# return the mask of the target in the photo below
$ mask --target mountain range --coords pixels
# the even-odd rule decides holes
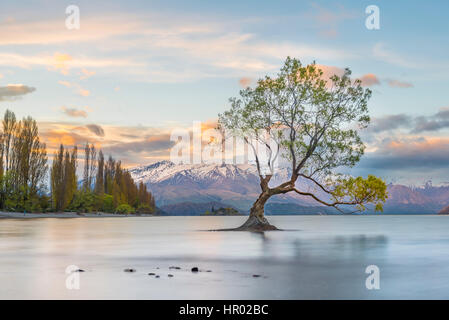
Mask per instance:
[[[134,168],[129,171],[136,182],[144,182],[155,197],[156,203],[166,214],[181,215],[197,215],[213,208],[224,207],[232,207],[242,212],[248,212],[253,202],[258,196],[260,191],[259,180],[255,167],[248,164],[243,165],[223,164],[178,164],[168,161],[161,161],[153,164]],[[436,213],[449,204],[449,186],[433,186],[429,183],[421,187],[415,187],[396,184],[388,184],[389,197],[384,207],[384,213],[393,214],[432,214]],[[289,193],[272,197],[266,205],[266,214],[337,214],[336,209],[321,206],[310,198]],[[290,170],[286,168],[278,169],[270,182],[271,186],[286,181],[290,175]],[[315,188],[311,182],[304,180],[298,180],[297,185],[306,190],[317,192],[321,198],[326,199],[326,194]]]

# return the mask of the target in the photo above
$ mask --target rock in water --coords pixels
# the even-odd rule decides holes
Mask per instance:
[[[168,274],[168,277],[173,277],[173,275],[172,274]]]
[[[131,273],[136,271],[136,270],[131,268],[128,268],[124,269],[124,272],[130,272]]]
[[[194,267],[190,270],[193,272],[198,272],[199,271],[198,267]]]

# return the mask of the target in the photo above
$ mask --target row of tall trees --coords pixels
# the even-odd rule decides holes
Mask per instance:
[[[47,171],[47,155],[45,143],[41,142],[38,133],[38,129],[36,121],[29,116],[17,122],[14,112],[7,110],[2,121],[3,131],[0,135],[0,208],[14,208],[20,210],[34,210],[46,205],[48,201],[45,194],[45,179]]]
[[[84,148],[84,158],[83,179],[78,187],[77,182],[76,174],[77,168],[77,148],[75,147],[70,150],[66,149],[61,145],[59,151],[55,155],[51,170],[51,179],[53,207],[58,211],[71,210],[81,212],[102,211],[109,212],[132,213],[137,211],[143,213],[150,213],[154,212],[155,204],[154,198],[143,183],[136,185],[129,172],[123,168],[121,162],[114,159],[110,156],[106,162],[102,151],[97,152],[94,145],[86,144]]]
[[[155,206],[154,198],[143,183],[136,184],[127,170],[123,168],[121,162],[110,157],[105,161],[102,150],[97,151],[94,145],[87,143],[84,148],[84,165],[82,179],[79,184],[77,175],[79,152],[77,147],[68,148],[61,144],[55,154],[49,170],[48,159],[45,143],[41,142],[36,121],[29,116],[18,121],[13,112],[7,110],[4,115],[0,137],[0,209],[5,210],[27,212],[52,211],[64,211],[91,212],[96,211],[130,213],[138,212],[149,213],[154,212]]]

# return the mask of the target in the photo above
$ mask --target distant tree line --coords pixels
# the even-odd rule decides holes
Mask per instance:
[[[77,177],[78,161],[78,150],[77,145],[70,149],[61,144],[52,161],[48,178],[48,158],[45,144],[40,140],[36,121],[29,116],[17,122],[14,112],[7,110],[2,121],[3,130],[0,135],[0,210],[25,212],[66,211],[87,212],[148,213],[153,213],[155,209],[155,203],[154,198],[143,183],[136,184],[127,170],[123,168],[121,162],[113,159],[110,155],[106,162],[102,150],[97,151],[94,145],[87,143],[84,148],[84,160],[83,177],[80,184]]]

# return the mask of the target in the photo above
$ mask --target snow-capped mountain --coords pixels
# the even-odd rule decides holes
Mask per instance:
[[[244,211],[248,210],[260,193],[259,178],[255,167],[251,165],[215,164],[175,164],[169,161],[161,161],[150,165],[138,167],[130,170],[131,175],[136,182],[143,181],[155,197],[157,205],[161,207],[182,203],[197,203],[206,204],[221,203]],[[449,186],[436,187],[428,186],[416,188],[400,185],[388,185],[389,197],[385,206],[385,212],[392,213],[436,213],[449,203]],[[294,210],[295,206],[309,207],[318,205],[312,198],[302,197],[294,193],[274,196],[269,201],[272,205],[276,203],[290,204],[289,210]],[[284,168],[277,170],[269,185],[276,185],[287,180],[290,175],[291,170]],[[313,188],[313,184],[305,180],[296,183],[303,190],[317,189]],[[319,194],[322,199],[326,199],[325,194]]]
[[[155,196],[156,202],[159,206],[163,206],[183,202],[197,202],[201,203],[217,201],[247,211],[251,205],[260,193],[259,178],[255,167],[251,165],[215,164],[175,164],[169,161],[162,161],[146,166],[138,167],[130,170],[131,175],[136,182],[143,181]],[[291,195],[276,196],[276,201],[282,201],[287,199],[291,202],[303,204],[312,204],[312,201]],[[279,181],[284,181],[289,175],[289,170],[285,169],[278,169],[270,184],[275,184]]]
[[[161,161],[150,165],[136,168],[135,168],[130,171],[134,179],[138,182],[143,181],[146,183],[158,184],[159,183],[174,184],[183,183],[189,181],[194,181],[200,183],[204,182],[221,181],[224,179],[241,179],[245,180],[250,177],[255,176],[256,172],[255,168],[250,165],[234,165],[198,164],[194,165],[186,164],[175,164],[169,161]]]

